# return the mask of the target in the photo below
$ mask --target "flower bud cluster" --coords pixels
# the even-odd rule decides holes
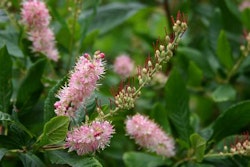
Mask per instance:
[[[183,15],[182,16],[179,11],[177,17],[177,21],[176,21],[172,18],[173,23],[173,27],[174,33],[171,35],[166,35],[165,40],[162,44],[158,45],[158,43],[155,47],[155,51],[154,55],[155,59],[153,61],[149,58],[146,62],[143,68],[138,68],[138,75],[139,87],[137,88],[134,87],[132,88],[128,86],[121,90],[115,97],[115,104],[117,105],[117,109],[130,109],[134,107],[135,99],[140,96],[140,91],[142,87],[151,82],[153,77],[155,73],[159,72],[162,68],[162,64],[168,62],[173,56],[173,52],[176,47],[177,47],[181,37],[186,30],[187,29],[187,25],[186,20]]]
[[[118,93],[115,97],[115,102],[116,106],[120,109],[124,109],[128,110],[134,107],[135,103],[135,99],[139,96],[139,94],[138,92],[135,96],[136,88],[134,87],[127,86],[125,87],[120,91]]]
[[[234,154],[245,155],[250,156],[250,141],[248,140],[246,140],[242,142],[239,142],[234,146],[230,148],[230,152]]]
[[[142,70],[140,71],[138,76],[139,84],[142,85],[145,83],[146,83],[150,82],[152,78],[152,74],[154,70],[151,60],[148,60],[147,63],[144,68],[140,69]]]
[[[241,51],[244,56],[247,56],[249,54],[250,50],[250,33],[248,33],[245,38],[246,38],[246,45],[241,45],[240,48]]]

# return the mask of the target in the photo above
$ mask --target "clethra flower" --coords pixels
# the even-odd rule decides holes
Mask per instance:
[[[244,0],[244,2],[243,0],[239,6],[239,10],[241,11],[245,11],[243,10],[250,8],[250,1],[246,0]]]
[[[54,104],[55,108],[55,113],[58,115],[64,115],[72,117],[76,116],[75,115],[76,110],[83,104],[88,97],[90,97],[93,92],[96,88],[98,79],[104,74],[104,64],[102,60],[104,56],[104,54],[97,51],[94,56],[94,59],[91,59],[90,55],[86,54],[80,57],[73,70],[70,74],[69,81],[68,85],[65,86],[58,92],[57,97],[60,99]]]
[[[56,48],[55,47],[55,39],[54,35],[52,31],[49,27],[49,25],[51,18],[47,9],[44,2],[37,0],[28,0],[30,1],[25,1],[22,3],[21,18],[22,16],[21,22],[27,27],[28,31],[28,39],[33,42],[32,47],[32,51],[35,52],[40,52],[47,56],[50,60],[57,61],[58,59],[58,52]]]
[[[69,151],[77,151],[77,155],[82,155],[92,153],[99,150],[103,150],[106,146],[109,146],[110,140],[115,131],[112,125],[107,121],[101,122],[95,121],[90,124],[89,125],[85,124],[72,130],[68,132],[66,140],[66,148],[69,148]]]
[[[40,52],[47,56],[50,59],[54,61],[57,61],[58,59],[58,52],[56,48],[55,50],[55,38],[53,32],[48,28],[39,30],[33,30],[29,32],[28,33],[29,36],[28,39],[33,42],[32,47],[32,51],[35,52]]]
[[[23,2],[22,7],[21,14],[22,18],[21,22],[29,28],[27,29],[39,29],[48,27],[50,22],[51,18],[47,9],[44,2],[37,0],[29,0],[31,1],[27,1]]]
[[[134,63],[128,55],[122,55],[118,56],[115,60],[114,65],[114,72],[120,75],[123,79],[128,78],[131,74],[134,68]]]
[[[157,124],[152,121],[147,117],[139,114],[137,114],[132,117],[127,119],[125,123],[126,123],[126,131],[129,136],[134,139],[137,144],[147,149],[152,152],[156,152],[158,155],[162,155],[166,157],[171,157],[175,155],[175,151],[174,150],[175,148],[173,139],[166,134]]]

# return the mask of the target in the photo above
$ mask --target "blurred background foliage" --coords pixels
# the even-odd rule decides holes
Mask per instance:
[[[215,123],[218,117],[230,107],[250,98],[250,58],[246,56],[237,69],[231,73],[233,67],[241,58],[240,45],[245,44],[244,31],[250,31],[250,6],[242,9],[242,0],[136,0],[46,0],[52,18],[51,26],[56,36],[57,45],[61,58],[58,63],[50,62],[45,62],[30,52],[31,43],[25,38],[26,35],[23,28],[20,24],[20,8],[21,0],[0,0],[0,48],[5,44],[13,62],[13,85],[12,102],[24,111],[18,112],[19,120],[35,134],[41,133],[44,125],[44,101],[49,91],[57,81],[67,74],[74,64],[77,57],[86,52],[92,53],[96,50],[101,50],[106,56],[107,70],[96,95],[101,101],[102,105],[109,105],[109,100],[112,96],[109,90],[116,89],[121,81],[120,77],[111,70],[115,57],[123,53],[130,55],[137,65],[142,66],[149,55],[154,56],[154,43],[166,35],[171,33],[171,16],[175,17],[178,11],[183,12],[188,18],[188,29],[176,51],[173,59],[164,67],[163,72],[169,79],[166,85],[160,86],[151,85],[143,89],[142,95],[138,100],[134,110],[123,112],[111,119],[115,125],[116,133],[111,141],[110,147],[95,155],[103,166],[167,166],[168,161],[149,153],[142,153],[143,149],[135,145],[125,134],[123,122],[127,115],[131,115],[136,112],[147,114],[162,126],[164,130],[177,138],[179,160],[186,153],[185,149],[189,148],[187,139],[191,133],[196,132],[206,139],[216,144],[227,136],[249,131],[250,125],[249,118],[240,123],[242,118],[250,116],[248,112],[249,104],[243,115],[233,119],[236,115],[229,116],[228,120],[222,120],[223,124]],[[248,160],[236,156],[233,160],[229,158],[221,159],[207,159],[202,166],[249,166]],[[177,106],[185,108],[187,116],[178,113],[167,119],[174,109],[180,110]],[[236,129],[226,135],[221,132],[216,133],[223,126],[228,127],[232,126]],[[2,166],[20,165],[19,161],[12,161],[4,160]],[[25,97],[33,95],[28,104],[24,105]],[[182,130],[178,129],[177,123],[188,125]],[[189,162],[185,166],[198,166],[195,162]],[[28,89],[32,89],[30,94],[22,96]],[[150,165],[151,160],[158,163]],[[181,118],[176,121],[174,116]],[[131,151],[137,151],[141,153],[135,153]],[[25,82],[29,82],[28,86]]]

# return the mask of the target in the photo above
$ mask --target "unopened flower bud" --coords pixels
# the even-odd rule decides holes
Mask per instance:
[[[167,50],[172,50],[173,45],[171,44],[173,43],[169,43],[167,46]]]
[[[149,59],[148,63],[148,67],[152,67],[152,63]]]
[[[145,75],[147,73],[147,69],[145,68],[143,68],[142,71]]]
[[[165,38],[166,43],[169,43],[170,39],[170,38],[167,34]]]
[[[158,57],[160,56],[160,51],[158,50],[155,51],[155,56]]]
[[[160,51],[162,51],[166,48],[162,45],[159,46]]]
[[[176,32],[178,31],[178,26],[175,24],[173,27],[173,31]]]
[[[187,24],[184,22],[182,22],[181,25],[182,29],[185,30],[187,29]]]

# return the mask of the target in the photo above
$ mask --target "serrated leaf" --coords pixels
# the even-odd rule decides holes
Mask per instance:
[[[168,115],[167,111],[162,104],[158,103],[153,107],[152,113],[151,111],[150,114],[151,118],[153,118],[156,122],[157,123],[166,131],[164,132],[171,132],[169,123],[168,119]]]
[[[63,87],[63,86],[67,80],[67,76],[66,76],[59,81],[57,83],[55,86],[51,88],[46,99],[45,98],[44,107],[44,120],[47,121],[51,119],[52,117],[56,116],[54,111],[55,107],[54,109],[54,104],[58,99],[57,97],[56,99],[56,94],[57,94],[59,89]]]
[[[240,132],[240,130],[248,125],[249,125],[250,119],[250,101],[244,101],[232,106],[221,114],[214,122],[212,126],[213,132],[213,134],[210,140],[219,141],[225,137],[236,133],[239,132]]]
[[[218,58],[220,62],[227,70],[231,70],[232,67],[234,63],[233,62],[232,54],[230,45],[227,39],[225,32],[222,30],[221,29],[220,34],[218,38],[217,47],[217,51],[216,51]]]
[[[234,100],[236,97],[236,90],[230,85],[220,85],[220,86],[216,88],[216,89],[212,94],[212,99],[216,102],[223,102],[231,100]]]
[[[46,62],[46,60],[45,59],[41,59],[39,60],[31,66],[26,76],[22,82],[18,90],[17,96],[16,107],[20,114],[24,114],[21,112],[24,111],[31,109],[38,100],[43,90],[43,84],[41,83],[41,79],[44,69]]]
[[[166,162],[165,162],[163,158],[158,156],[152,155],[146,153],[136,152],[125,152],[123,156],[123,160],[127,167],[156,167],[165,165]]]
[[[11,57],[8,52],[6,46],[5,46],[0,49],[0,111],[7,113],[10,104],[10,100],[12,93],[12,62]]]
[[[19,158],[20,158],[22,162],[25,167],[45,167],[44,163],[35,155],[31,153],[27,152],[29,153],[21,153],[19,154]]]
[[[61,151],[48,151],[47,154],[50,160],[53,164],[67,164],[73,167],[102,167],[102,166],[98,160],[93,157],[88,157],[84,158],[73,154]]]
[[[195,133],[191,135],[190,138],[191,143],[192,147],[194,150],[196,158],[197,161],[200,162],[203,160],[204,155],[206,147],[206,140],[196,133]]]
[[[132,16],[138,11],[144,7],[142,4],[136,3],[128,3],[124,4],[120,3],[112,3],[98,8],[96,14],[88,28],[88,32],[90,32],[97,29],[100,30],[100,34],[101,34],[105,33],[124,22],[126,20],[130,17]],[[81,16],[80,14],[80,22],[84,24],[86,24],[86,22],[85,20],[92,16],[92,11],[87,11],[89,12],[83,12]]]
[[[66,135],[68,131],[69,121],[70,121],[69,117],[65,116],[58,116],[51,119],[51,120],[47,122],[44,126],[43,132],[39,138],[38,141],[40,141],[39,146],[47,145],[52,144],[56,144],[62,142],[66,137]]]
[[[189,118],[189,104],[188,106],[189,97],[188,93],[186,89],[185,84],[179,73],[178,73],[176,69],[171,72],[171,73],[165,87],[166,103],[166,111],[167,109],[169,119],[172,126],[172,132],[175,133],[175,137],[180,138],[188,143],[189,143],[189,137],[191,133],[191,130]]]
[[[0,162],[1,160],[8,151],[8,149],[4,148],[0,148]]]

